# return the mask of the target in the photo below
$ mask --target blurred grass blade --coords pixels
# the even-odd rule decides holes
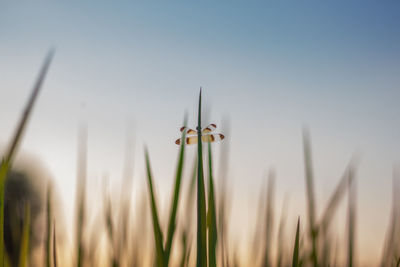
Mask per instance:
[[[197,158],[198,162],[197,184],[197,248],[196,267],[202,267],[207,266],[207,258],[206,223],[206,210],[205,191],[204,180],[202,152],[201,124],[201,87],[200,89],[199,99],[198,116],[198,124],[197,128],[198,140],[198,146],[197,144],[198,151]]]
[[[400,196],[399,180],[398,173],[395,167],[393,171],[392,192],[392,208],[390,222],[386,235],[381,262],[381,266],[386,266],[390,265],[391,259],[397,255],[394,255],[394,251],[397,246],[398,234],[398,228],[399,226],[398,221],[400,214],[399,196]]]
[[[211,144],[209,141],[208,146],[208,152],[209,174],[209,183],[208,206],[207,216],[208,234],[208,267],[216,267],[216,256],[217,236],[218,236],[217,232],[216,211],[215,207],[214,184],[213,178],[212,157]]]
[[[23,113],[20,121],[17,128],[8,151],[6,155],[7,160],[11,161],[13,157],[16,150],[29,118],[40,91],[48,70],[54,54],[54,50],[50,50],[46,57],[37,79],[32,90],[30,97]]]
[[[218,241],[220,253],[220,263],[221,267],[229,266],[228,257],[228,253],[229,249],[227,240],[226,239],[228,226],[227,213],[227,205],[228,201],[227,186],[229,154],[229,143],[226,138],[221,147],[222,147],[220,155],[220,165],[218,178],[219,182],[219,189],[216,195],[218,199],[217,201],[218,205],[217,211],[218,220],[217,218],[218,226],[217,225],[218,233]],[[225,138],[230,136],[230,124],[228,118],[225,118],[222,124],[223,128],[222,132],[225,132]]]
[[[354,258],[355,250],[354,252],[355,244],[355,230],[356,208],[356,184],[352,177],[348,178],[349,183],[348,210],[348,255],[347,253],[348,261],[347,266],[351,267],[354,266]],[[348,174],[350,176],[354,176],[354,170],[352,169],[351,168]]]
[[[1,162],[0,169],[0,260],[1,266],[4,266],[5,259],[4,252],[5,254],[4,239],[4,211],[5,181],[7,176],[8,170],[10,166],[10,162],[8,160],[4,160]]]
[[[188,189],[187,193],[185,211],[185,219],[184,223],[182,236],[181,240],[182,246],[182,253],[180,263],[181,267],[187,266],[190,258],[191,252],[191,247],[192,249],[190,235],[192,227],[193,207],[196,187],[197,169],[197,158],[194,162],[192,170],[192,174],[190,182],[188,185]]]
[[[27,262],[29,257],[29,245],[30,225],[30,208],[29,204],[25,204],[25,209],[23,227],[23,232],[21,242],[20,252],[19,259],[19,267],[23,267],[27,266]]]
[[[325,265],[329,262],[329,254],[332,245],[331,242],[332,241],[328,233],[330,225],[342,199],[347,191],[349,184],[352,182],[353,176],[349,175],[349,173],[356,163],[359,157],[353,156],[346,168],[339,183],[330,198],[327,206],[325,209],[319,224],[321,243],[322,248],[321,251],[320,264]]]
[[[156,266],[161,267],[165,266],[164,263],[164,255],[163,242],[163,238],[159,222],[158,215],[157,207],[153,188],[153,184],[149,157],[147,149],[145,149],[145,155],[148,183],[149,192],[151,208],[153,225],[153,229],[155,241],[156,251]]]
[[[116,258],[115,239],[114,226],[113,222],[112,213],[111,201],[105,189],[104,192],[104,205],[105,209],[104,216],[105,216],[106,228],[109,240],[109,244],[111,245],[112,249],[112,257],[111,262],[112,260],[112,266],[115,267],[119,266],[119,262],[117,256]]]
[[[268,180],[267,193],[267,199],[265,216],[265,242],[263,260],[263,266],[271,266],[271,250],[271,243],[273,232],[273,222],[274,218],[273,217],[274,213],[273,209],[274,205],[274,185],[275,175],[273,171],[271,170],[269,174]]]
[[[54,54],[54,50],[50,50],[45,59],[41,69],[38,77],[35,83],[30,96],[24,110],[20,121],[17,127],[14,135],[10,142],[10,145],[4,159],[2,159],[0,169],[0,263],[3,267],[5,262],[4,255],[5,250],[4,247],[4,196],[5,182],[9,168],[11,168],[11,163],[28,121],[41,88],[44,80],[48,71],[50,64]]]
[[[83,125],[79,130],[78,141],[78,148],[77,187],[77,203],[76,201],[77,209],[76,243],[77,255],[77,261],[76,265],[79,267],[82,267],[85,254],[83,242],[83,238],[86,216],[86,209],[85,205],[86,197],[86,184],[87,162],[87,126]]]
[[[126,259],[129,247],[128,241],[131,212],[131,198],[132,192],[133,172],[134,146],[133,127],[131,123],[129,123],[127,129],[127,134],[125,148],[125,157],[123,171],[123,181],[121,190],[120,205],[118,221],[117,238],[120,241],[116,244],[116,257],[120,263],[124,257]]]
[[[307,202],[308,206],[309,228],[309,232],[310,238],[312,242],[312,248],[311,257],[314,267],[318,267],[317,248],[317,229],[315,223],[315,200],[313,178],[314,180],[313,173],[312,163],[311,148],[311,142],[309,133],[308,129],[304,128],[303,131],[304,160],[305,164],[306,189]]]
[[[53,267],[57,267],[57,248],[56,243],[57,245],[56,236],[56,228],[55,221],[53,221]]]
[[[292,267],[298,267],[299,265],[299,240],[300,222],[300,218],[298,218],[296,234],[294,246],[292,262]]]
[[[348,186],[352,181],[348,180],[354,178],[350,175],[348,175],[349,171],[353,168],[356,163],[357,158],[354,155],[353,157],[348,164],[344,172],[340,181],[331,197],[325,210],[322,216],[322,218],[320,224],[321,231],[326,233],[334,215],[341,200],[345,194],[346,190]]]
[[[288,211],[287,204],[287,195],[285,195],[282,206],[278,232],[277,256],[276,263],[277,261],[276,267],[280,267],[284,265],[284,234],[287,217],[287,209]]]
[[[46,208],[46,266],[49,267],[51,266],[51,231],[52,227],[51,222],[52,213],[51,208],[51,185],[49,185],[47,189]]]
[[[180,151],[179,155],[177,168],[176,173],[174,190],[171,204],[169,221],[168,228],[166,243],[165,248],[165,265],[168,266],[173,238],[175,232],[176,224],[176,216],[177,212],[180,193],[181,182],[184,162],[185,142],[183,141],[180,146]],[[185,140],[186,132],[187,131],[183,131],[181,140]],[[184,121],[184,126],[188,125],[187,124],[187,116],[185,116]]]

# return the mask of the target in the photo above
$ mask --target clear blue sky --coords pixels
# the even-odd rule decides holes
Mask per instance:
[[[20,3],[0,3],[0,115],[0,142],[5,143],[12,133],[44,55],[51,46],[57,46],[56,56],[27,133],[23,148],[39,156],[56,178],[67,202],[72,199],[75,186],[76,140],[78,122],[85,120],[89,123],[89,174],[95,178],[106,172],[119,178],[127,120],[132,120],[135,128],[136,146],[136,180],[143,179],[142,147],[145,142],[149,147],[160,192],[166,200],[178,147],[174,145],[185,109],[189,112],[192,126],[196,113],[196,99],[200,85],[204,88],[205,105],[210,109],[209,122],[220,123],[222,118],[229,117],[231,128],[229,139],[231,155],[231,184],[239,206],[255,202],[264,173],[273,165],[278,173],[278,200],[288,191],[294,204],[304,202],[301,130],[303,124],[309,125],[312,132],[316,173],[316,190],[322,207],[353,152],[360,149],[363,155],[359,170],[360,221],[366,222],[360,225],[359,248],[363,256],[374,252],[382,244],[389,214],[392,166],[400,161],[400,104],[400,18],[400,2],[396,1],[286,1],[242,3],[236,1],[196,3],[148,3],[85,1],[54,2],[48,1],[40,4],[36,2]],[[378,236],[361,235],[372,231]],[[165,162],[164,155],[170,155],[170,162]],[[300,214],[304,208],[302,203],[298,208]]]

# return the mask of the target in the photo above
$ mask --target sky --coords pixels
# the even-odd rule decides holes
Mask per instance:
[[[289,210],[294,226],[297,215],[305,215],[304,173],[301,135],[304,124],[310,129],[312,139],[317,207],[321,212],[353,153],[361,153],[361,159],[357,171],[359,218],[358,249],[362,260],[380,253],[389,217],[393,168],[400,162],[399,90],[400,78],[400,3],[395,1],[327,1],[277,2],[256,1],[249,3],[236,1],[191,3],[185,2],[163,3],[88,1],[51,2],[0,2],[0,144],[6,145],[13,132],[45,54],[52,47],[56,47],[56,54],[20,150],[39,158],[55,179],[67,214],[72,212],[74,200],[77,158],[77,136],[80,123],[86,122],[88,126],[88,177],[95,180],[107,174],[115,185],[119,183],[123,167],[124,153],[128,125],[132,125],[135,141],[134,182],[144,184],[143,146],[148,146],[161,202],[167,205],[178,149],[173,140],[178,138],[185,111],[189,117],[189,125],[195,126],[198,91],[202,86],[207,124],[216,122],[220,131],[228,130],[226,140],[214,146],[217,153],[222,146],[229,146],[229,184],[234,198],[231,216],[245,228],[252,228],[259,194],[269,168],[275,168],[277,175],[277,207],[281,205],[284,195],[289,195]],[[249,212],[245,219],[234,211],[243,206]]]

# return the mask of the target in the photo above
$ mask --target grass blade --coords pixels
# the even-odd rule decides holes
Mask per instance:
[[[353,181],[352,177],[348,178],[349,184],[349,189],[348,210],[348,251],[347,257],[348,255],[348,261],[347,266],[351,267],[354,266],[354,258],[355,250],[354,252],[355,244],[355,230],[356,208],[356,186],[355,181]],[[354,176],[354,171],[355,170],[351,169],[348,175],[350,176]]]
[[[105,189],[104,192],[104,201],[105,213],[104,211],[106,226],[107,232],[109,240],[110,245],[111,243],[112,251],[112,257],[111,262],[112,260],[112,266],[115,267],[119,266],[119,263],[117,255],[116,257],[115,239],[114,222],[113,224],[112,212],[111,201],[109,196],[106,191]]]
[[[286,194],[282,205],[281,212],[280,221],[279,221],[277,249],[278,249],[277,253],[276,266],[279,267],[284,266],[284,261],[283,263],[284,257],[284,239],[285,223],[287,219],[287,209],[288,211],[287,202],[287,196]]]
[[[393,172],[392,191],[392,209],[391,214],[390,223],[387,230],[380,266],[387,266],[391,263],[390,259],[397,256],[394,255],[394,251],[397,246],[398,234],[398,225],[399,227],[398,219],[400,214],[399,195],[400,195],[399,180],[396,169],[395,168]]]
[[[311,151],[311,143],[309,133],[305,127],[303,130],[304,160],[305,164],[306,190],[306,193],[308,205],[309,227],[309,232],[310,238],[312,242],[312,248],[311,257],[314,267],[318,267],[317,250],[317,229],[315,223],[315,200],[313,179],[313,173]]]
[[[344,172],[340,181],[330,199],[321,219],[320,224],[319,224],[322,232],[326,233],[334,215],[340,202],[340,201],[344,195],[348,186],[352,181],[348,181],[354,177],[348,174],[354,166],[356,161],[356,157],[353,157],[348,164]]]
[[[11,167],[12,160],[22,136],[27,124],[27,122],[31,114],[41,88],[47,73],[54,54],[54,50],[51,50],[46,57],[33,88],[29,99],[16,130],[16,131],[10,143],[10,145],[6,155],[4,159],[2,160],[0,168],[0,262],[1,266],[4,266],[5,259],[4,258],[4,196],[5,182],[7,175],[8,171]]]
[[[49,267],[51,266],[51,228],[52,230],[51,219],[52,216],[51,211],[51,186],[49,185],[47,190],[46,207],[47,211],[46,209],[46,266]]]
[[[21,118],[13,138],[7,154],[6,159],[10,161],[13,157],[18,145],[20,141],[28,120],[33,109],[34,105],[36,101],[47,73],[54,54],[54,50],[50,50],[50,51],[46,57],[37,79],[32,90],[30,97]]]
[[[205,190],[204,182],[203,163],[202,149],[201,126],[201,88],[200,91],[199,97],[198,118],[198,124],[197,128],[198,140],[198,151],[197,158],[198,162],[197,185],[197,248],[196,267],[202,267],[207,266],[207,254],[206,231],[206,213]]]
[[[30,226],[30,209],[29,204],[25,204],[25,210],[23,226],[23,233],[21,241],[20,253],[19,260],[19,267],[23,267],[27,266],[27,262],[29,255],[29,246]]]
[[[5,260],[4,254],[5,250],[4,243],[4,204],[5,186],[5,182],[10,164],[9,160],[3,160],[0,167],[0,258],[1,266],[4,266]]]
[[[182,177],[184,160],[185,142],[181,142],[177,168],[176,173],[174,190],[171,205],[169,221],[168,228],[166,243],[165,248],[165,265],[168,266],[173,238],[175,232],[176,224],[176,216],[180,194],[181,181]],[[187,131],[183,131],[181,140],[185,140],[186,132]],[[188,125],[187,124],[186,115],[184,121],[184,126]]]
[[[228,243],[226,239],[228,226],[227,213],[228,215],[227,209],[228,197],[227,186],[228,170],[229,148],[229,143],[226,138],[225,141],[222,145],[220,156],[220,163],[218,179],[219,179],[219,189],[217,195],[218,199],[217,201],[218,205],[217,212],[218,219],[217,217],[218,227],[217,225],[218,233],[218,240],[220,255],[220,263],[221,267],[229,266],[228,255],[227,255],[229,250]],[[230,136],[230,125],[229,121],[226,117],[222,122],[223,128],[223,132],[227,135],[224,137]]]
[[[76,257],[78,267],[82,267],[84,256],[85,256],[84,252],[83,239],[84,228],[86,217],[86,208],[85,204],[86,198],[86,186],[87,152],[87,128],[85,124],[80,130],[78,138],[78,156],[77,179],[77,228],[76,237],[77,259]]]
[[[191,234],[190,236],[191,231],[193,215],[193,208],[196,185],[197,175],[197,158],[193,164],[191,180],[188,185],[187,200],[186,198],[185,212],[186,216],[185,223],[183,229],[181,241],[182,245],[182,253],[180,263],[180,267],[188,266],[191,253]]]
[[[348,188],[349,184],[351,184],[353,177],[349,173],[355,165],[358,158],[354,156],[353,157],[348,164],[344,172],[340,181],[335,190],[331,196],[327,206],[323,214],[319,224],[321,243],[322,241],[322,250],[320,260],[320,264],[324,265],[328,264],[330,247],[332,246],[328,231],[329,231],[329,227],[332,221],[340,202]]]
[[[53,267],[57,267],[57,248],[56,243],[57,245],[56,240],[56,226],[54,221],[53,224]]]
[[[158,215],[157,207],[153,188],[153,184],[149,157],[147,149],[145,149],[145,155],[148,183],[149,192],[151,208],[153,225],[153,229],[155,241],[156,251],[156,266],[161,267],[165,266],[164,263],[163,237],[159,222]]]
[[[299,265],[299,240],[300,222],[300,218],[298,218],[296,234],[294,247],[293,254],[292,263],[292,267],[298,267]]]
[[[265,218],[265,245],[264,249],[265,249],[263,257],[263,266],[271,266],[270,257],[271,259],[271,252],[270,254],[271,247],[271,243],[273,232],[273,217],[274,213],[273,209],[274,203],[273,205],[274,197],[274,184],[275,176],[273,171],[270,171],[268,180],[267,193],[267,198]]]
[[[216,267],[216,254],[217,238],[218,234],[217,233],[216,210],[215,206],[214,185],[213,178],[212,157],[211,144],[209,141],[208,146],[208,152],[209,174],[209,184],[208,207],[207,215],[208,233],[208,267]]]

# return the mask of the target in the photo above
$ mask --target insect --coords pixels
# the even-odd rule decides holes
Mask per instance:
[[[216,129],[216,124],[209,124],[208,126],[202,129],[200,129],[201,131],[202,136],[201,137],[203,142],[213,142],[222,140],[226,137],[222,134],[218,133],[210,133]],[[186,144],[190,145],[191,144],[196,144],[198,141],[197,131],[186,127],[185,126],[180,128],[181,133],[182,132],[186,130],[186,132],[188,136],[185,138]],[[174,142],[178,145],[182,144],[181,143],[181,138],[179,138]]]

